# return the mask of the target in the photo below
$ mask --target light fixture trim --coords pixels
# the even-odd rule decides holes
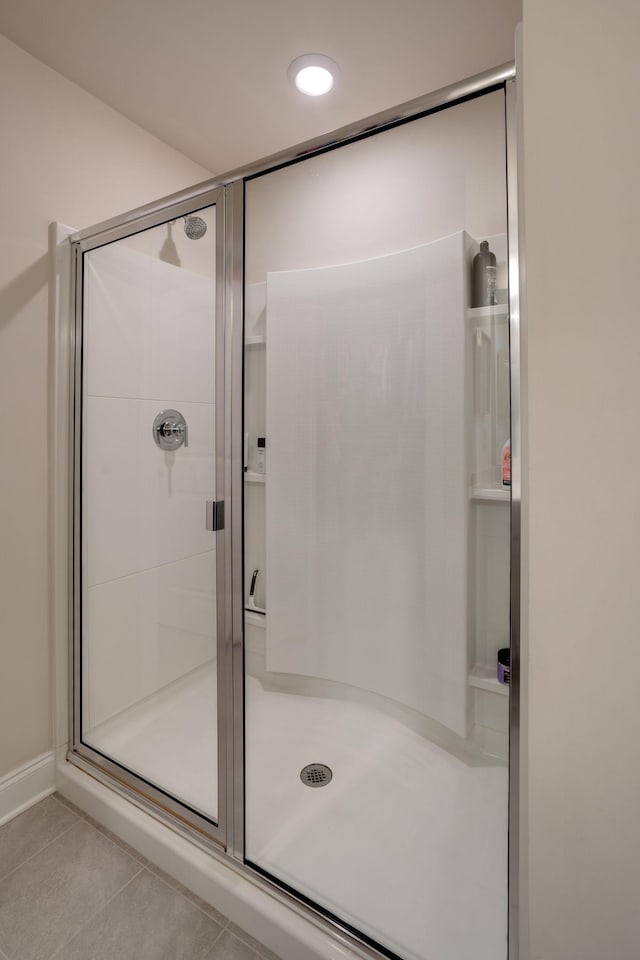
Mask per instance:
[[[316,97],[325,95],[335,87],[339,74],[339,68],[336,62],[324,54],[311,54],[300,55],[292,61],[288,68],[287,74],[289,80],[296,89],[304,95]]]

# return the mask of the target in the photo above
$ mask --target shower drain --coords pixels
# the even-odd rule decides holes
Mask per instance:
[[[303,783],[308,786],[314,788],[322,787],[328,784],[332,779],[333,775],[331,769],[327,766],[323,764],[314,763],[304,766],[300,773],[300,778]]]

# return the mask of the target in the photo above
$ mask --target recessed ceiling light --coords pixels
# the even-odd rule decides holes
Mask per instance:
[[[338,65],[328,57],[320,54],[307,54],[296,58],[288,67],[288,77],[291,83],[302,93],[311,96],[321,96],[327,93],[333,88],[339,73]]]

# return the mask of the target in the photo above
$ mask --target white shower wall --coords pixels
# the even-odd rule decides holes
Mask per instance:
[[[204,527],[204,502],[212,496],[214,463],[214,280],[141,253],[113,245],[89,252],[85,304],[85,368],[86,416],[84,440],[86,522],[83,671],[86,685],[84,727],[90,729],[215,657],[215,568],[214,535]],[[157,413],[166,408],[180,409],[188,424],[188,445],[170,453],[159,449],[152,438],[152,424]]]

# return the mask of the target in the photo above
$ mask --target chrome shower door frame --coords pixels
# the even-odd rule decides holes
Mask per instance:
[[[519,900],[525,863],[523,853],[523,769],[521,763],[526,727],[520,708],[523,681],[521,655],[522,478],[523,414],[521,362],[521,333],[523,322],[520,291],[523,259],[519,201],[518,165],[521,109],[516,67],[512,62],[298,146],[228,175],[239,205],[244,202],[244,186],[249,180],[369,137],[498,89],[504,93],[505,123],[505,186],[507,205],[510,401],[512,476],[510,503],[510,627],[511,679],[509,691],[508,905],[507,960],[528,960],[526,905]],[[381,956],[369,940],[346,924],[244,860],[244,692],[243,687],[244,661],[243,532],[241,515],[234,527],[232,553],[234,594],[233,603],[234,721],[233,812],[233,854],[271,893],[317,923],[319,915],[342,941],[356,943],[360,952],[367,957]],[[233,364],[234,402],[242,403],[243,352],[242,325],[234,327]],[[237,468],[232,475],[236,507],[242,502],[243,431],[237,424],[232,437]],[[242,282],[244,259],[234,265],[234,274]],[[236,288],[238,300],[244,291]],[[236,177],[242,177],[242,191]]]
[[[520,903],[521,850],[523,790],[521,786],[520,745],[527,732],[520,713],[521,667],[520,658],[521,478],[522,442],[521,424],[520,275],[522,267],[518,220],[516,71],[513,63],[507,63],[225,174],[82,231],[71,237],[76,298],[71,391],[72,396],[70,469],[73,480],[71,495],[71,583],[78,584],[81,570],[80,535],[81,428],[83,399],[81,390],[82,356],[82,256],[86,251],[216,203],[216,498],[225,500],[225,529],[217,534],[219,810],[217,827],[81,744],[79,702],[80,680],[80,596],[74,587],[70,626],[73,639],[71,725],[73,737],[68,759],[208,849],[233,870],[311,922],[331,931],[337,941],[371,959],[381,955],[354,931],[258,873],[244,861],[244,722],[243,413],[244,340],[243,327],[244,268],[244,191],[246,180],[368,137],[499,88],[505,92],[508,219],[512,452],[511,522],[511,650],[509,812],[509,960],[526,960],[526,906]]]
[[[225,192],[223,187],[214,187],[193,197],[158,205],[153,209],[70,236],[74,295],[71,345],[70,404],[70,558],[70,585],[71,687],[69,760],[152,810],[163,810],[181,824],[182,829],[200,839],[226,847],[228,740],[228,719],[231,713],[229,698],[231,662],[231,627],[227,602],[231,557],[231,535],[228,527],[216,532],[216,609],[218,718],[217,723],[218,757],[218,815],[216,823],[82,741],[82,682],[83,572],[86,568],[86,546],[83,540],[84,463],[83,430],[87,393],[83,367],[83,342],[85,286],[85,253],[211,206],[215,207],[215,363],[215,466],[211,500],[228,501],[230,489],[225,471],[229,436],[224,413],[230,407],[226,396],[225,351]],[[203,500],[202,519],[205,523],[205,504]]]

